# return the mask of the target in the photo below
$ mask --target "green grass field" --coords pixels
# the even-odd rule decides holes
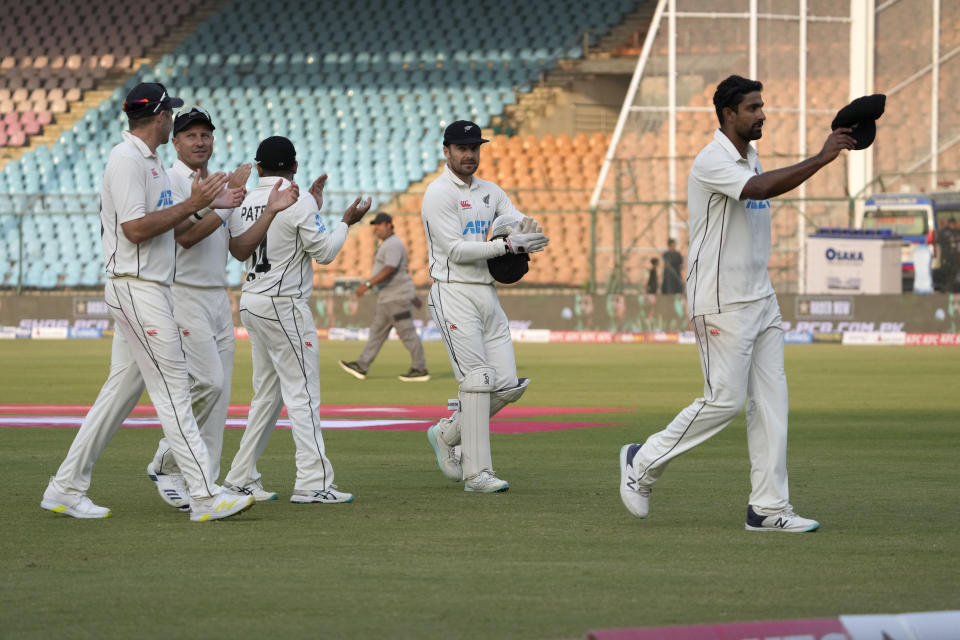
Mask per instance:
[[[635,521],[621,506],[617,490],[619,447],[655,432],[703,390],[696,349],[686,345],[518,345],[520,373],[534,379],[522,403],[531,406],[627,407],[624,413],[568,417],[622,425],[492,437],[496,470],[512,484],[508,494],[471,495],[441,477],[423,432],[328,430],[324,434],[339,486],[358,495],[353,505],[307,506],[288,503],[295,476],[291,432],[278,430],[259,466],[269,486],[282,496],[229,521],[198,524],[161,503],[144,471],[161,432],[155,429],[122,429],[95,468],[91,498],[114,509],[111,520],[81,521],[48,513],[38,506],[44,487],[67,451],[75,429],[0,428],[0,468],[3,479],[0,609],[0,637],[91,638],[172,637],[485,638],[575,638],[600,628],[793,618],[960,608],[956,450],[960,426],[960,350],[945,348],[856,348],[827,345],[787,347],[791,400],[790,479],[797,512],[822,521],[820,532],[802,535],[748,533],[742,529],[749,485],[743,417],[711,441],[673,462],[653,493],[651,518]],[[109,341],[0,341],[2,403],[91,403],[107,373]],[[321,345],[323,400],[331,404],[443,404],[456,390],[441,344],[426,344],[433,381],[413,385],[395,381],[408,364],[401,345],[390,342],[366,382],[358,382],[339,371],[335,360],[357,356],[360,344],[331,342]],[[232,402],[250,402],[249,346],[240,341]],[[228,465],[242,433],[226,432],[223,467]]]

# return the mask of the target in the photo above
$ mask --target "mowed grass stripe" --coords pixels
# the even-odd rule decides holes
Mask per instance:
[[[111,520],[82,522],[40,510],[40,494],[70,445],[73,429],[0,429],[0,468],[5,486],[0,627],[8,637],[234,637],[573,638],[597,628],[956,608],[958,517],[955,503],[960,349],[787,347],[787,367],[791,396],[790,478],[794,506],[824,523],[820,533],[805,535],[752,534],[742,530],[749,470],[742,416],[715,438],[673,462],[654,492],[650,520],[631,520],[617,497],[617,452],[623,443],[642,439],[663,425],[703,389],[695,349],[683,345],[522,345],[517,345],[519,368],[534,381],[521,403],[537,406],[627,407],[615,426],[493,437],[494,466],[512,485],[509,493],[477,497],[442,479],[422,432],[328,430],[324,437],[341,487],[358,495],[354,505],[292,505],[294,447],[288,430],[276,432],[258,467],[281,501],[259,505],[232,521],[199,525],[161,503],[144,471],[160,431],[122,429],[94,469],[93,500],[114,510]],[[91,403],[108,371],[109,341],[0,343],[4,364],[1,402]],[[363,383],[338,371],[336,359],[354,359],[360,344],[331,342],[321,345],[323,400],[332,404],[441,404],[456,391],[441,345],[426,344],[433,381],[413,384],[395,380],[409,365],[401,344],[390,342]],[[249,348],[239,342],[233,402],[249,402]],[[242,433],[230,429],[225,434],[225,472]]]

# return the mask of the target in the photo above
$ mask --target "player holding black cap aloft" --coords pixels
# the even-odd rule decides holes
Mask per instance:
[[[443,174],[431,183],[425,192],[421,214],[428,245],[430,274],[433,279],[428,306],[445,343],[459,387],[459,409],[429,429],[427,435],[443,474],[452,481],[465,480],[465,491],[488,493],[508,491],[509,483],[494,476],[489,437],[489,417],[522,396],[530,380],[517,377],[515,358],[507,319],[499,302],[488,261],[509,254],[523,254],[543,250],[549,242],[536,223],[514,207],[506,193],[496,184],[473,176],[479,165],[481,144],[485,143],[479,125],[468,121],[455,121],[444,131],[443,152],[447,160]],[[455,450],[459,444],[463,452],[459,458]]]
[[[720,126],[711,142],[695,157],[688,181],[689,235],[687,298],[705,380],[704,395],[678,414],[665,429],[651,436],[642,444],[626,444],[620,450],[620,496],[629,513],[641,519],[648,515],[650,491],[670,460],[716,434],[738,416],[745,404],[752,487],[746,515],[746,530],[800,532],[817,530],[819,522],[795,514],[789,500],[786,463],[788,400],[784,361],[782,317],[767,269],[771,248],[770,199],[795,188],[856,143],[849,128],[835,128],[818,154],[794,165],[764,173],[751,141],[761,138],[764,119],[761,83],[732,75],[718,85],[713,100]]]
[[[341,223],[328,230],[320,216],[322,193],[327,177],[322,174],[294,205],[276,215],[259,245],[229,247],[236,259],[250,261],[240,301],[240,317],[250,336],[253,365],[253,397],[245,432],[224,484],[227,488],[253,495],[273,493],[263,489],[256,463],[266,446],[284,404],[287,408],[296,447],[296,479],[291,503],[350,503],[355,497],[336,488],[332,464],[326,457],[319,416],[320,392],[317,333],[308,301],[313,289],[313,260],[328,265],[338,254],[345,241],[348,227],[360,221],[372,202],[358,198],[345,211]],[[270,190],[289,188],[298,167],[294,145],[286,137],[274,136],[261,141],[256,153],[258,183],[229,221],[230,236],[238,237],[262,219]]]
[[[157,412],[165,438],[184,477],[189,497],[192,521],[205,521],[228,517],[251,507],[254,499],[222,491],[211,476],[208,453],[191,410],[190,383],[179,329],[174,317],[171,288],[174,272],[174,228],[192,215],[209,207],[231,208],[240,203],[242,189],[224,189],[228,178],[222,173],[193,178],[187,198],[175,205],[169,179],[156,150],[168,141],[174,120],[172,110],[183,105],[181,99],[171,97],[160,83],[140,83],[129,92],[123,106],[129,122],[129,131],[123,131],[124,141],[113,148],[107,161],[101,193],[102,240],[107,278],[104,296],[115,322],[110,374],[77,434],[66,457],[44,493],[41,507],[78,518],[107,518],[111,510],[94,504],[85,494],[91,483],[92,467],[135,404],[145,383]]]
[[[374,318],[369,330],[368,340],[357,361],[339,361],[340,367],[349,374],[360,380],[365,379],[368,370],[392,329],[396,329],[399,338],[411,355],[411,369],[397,378],[405,382],[428,381],[430,377],[426,367],[424,351],[415,327],[413,317],[413,307],[421,308],[422,303],[417,296],[409,270],[409,262],[406,247],[394,230],[392,218],[388,213],[379,212],[371,222],[374,233],[380,241],[374,260],[373,275],[356,289],[355,294],[358,298],[375,286],[377,291],[377,301]]]

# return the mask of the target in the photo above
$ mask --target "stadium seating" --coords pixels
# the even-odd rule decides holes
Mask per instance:
[[[0,27],[0,114],[4,114],[4,130],[0,132],[0,148],[24,146],[58,115],[65,113],[110,73],[131,73],[135,59],[140,58],[186,16],[201,4],[200,0],[175,0],[164,4],[164,11],[155,17],[140,7],[115,0],[80,4],[64,13],[62,3],[55,0],[38,0],[11,6]]]
[[[159,81],[190,104],[200,104],[211,111],[218,130],[214,165],[227,169],[252,159],[258,140],[270,135],[288,135],[298,147],[301,182],[325,172],[330,176],[325,208],[333,218],[360,193],[372,195],[379,206],[439,166],[442,129],[455,118],[470,118],[484,126],[562,57],[583,55],[579,46],[584,30],[601,35],[634,6],[636,0],[601,0],[589,5],[571,0],[516,3],[498,0],[485,7],[485,20],[472,24],[475,46],[462,47],[461,18],[440,0],[405,3],[362,0],[318,14],[309,0],[288,0],[276,3],[265,13],[261,2],[234,0],[188,35],[174,51],[136,73],[62,135],[51,148],[41,147],[8,164],[0,174],[0,193],[97,193],[105,158],[125,124],[118,107],[127,91],[139,81]],[[58,55],[43,42],[0,51],[7,72],[36,64],[36,57]],[[102,69],[103,56],[137,55],[103,45],[59,66],[80,70]],[[180,21],[177,17],[198,3],[194,0],[179,0],[162,26],[167,29]],[[142,11],[124,8],[115,18],[129,17],[132,33],[142,33]],[[24,281],[30,286],[50,286],[50,276],[38,267]],[[87,212],[71,199],[54,215]],[[33,250],[37,261],[50,260],[54,250],[43,245]],[[37,18],[39,10],[19,11],[13,25]],[[89,10],[78,17],[103,16],[101,11]],[[172,148],[165,148],[166,162],[172,162]],[[371,51],[371,38],[377,42],[377,52]],[[240,283],[236,267],[231,281]],[[74,34],[74,22],[64,33]]]

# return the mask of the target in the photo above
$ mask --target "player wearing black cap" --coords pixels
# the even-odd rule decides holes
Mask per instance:
[[[250,507],[254,499],[222,491],[211,476],[208,453],[191,410],[189,378],[179,330],[174,317],[171,288],[174,272],[174,228],[193,214],[208,207],[230,208],[240,203],[241,191],[224,189],[228,178],[222,173],[192,180],[188,197],[175,204],[169,179],[157,153],[157,147],[167,142],[173,125],[172,109],[182,106],[182,100],[170,97],[162,84],[145,82],[131,89],[123,105],[130,127],[108,158],[101,193],[102,240],[107,278],[104,296],[115,322],[110,374],[77,434],[64,461],[46,489],[41,507],[78,518],[104,518],[112,515],[109,509],[95,505],[87,496],[93,465],[125,418],[130,414],[145,383],[162,425],[165,438],[184,477],[189,498],[192,521],[207,521],[231,516]]]
[[[198,212],[175,228],[176,261],[172,288],[175,318],[179,327],[192,383],[191,394],[193,411],[209,453],[210,477],[219,478],[223,435],[229,404],[235,348],[235,335],[231,305],[227,294],[226,265],[230,237],[226,226],[235,209]],[[209,113],[198,105],[181,108],[174,120],[172,141],[178,157],[169,171],[174,201],[179,203],[189,195],[189,187],[196,174],[205,179],[209,176],[208,163],[213,153],[215,126]],[[185,505],[182,476],[166,440],[162,438],[155,455],[147,470],[163,500],[182,509]],[[237,168],[229,177],[228,186],[242,190],[253,166],[247,163]],[[267,206],[277,211],[296,202],[292,191],[276,192]],[[256,500],[276,499],[276,493],[255,492]]]
[[[489,417],[522,396],[530,379],[518,378],[508,322],[499,302],[489,261],[510,254],[514,256],[543,250],[549,241],[537,224],[516,209],[504,191],[496,184],[473,176],[479,165],[481,144],[485,143],[479,125],[468,121],[455,121],[444,131],[443,152],[447,160],[443,174],[431,183],[425,193],[421,215],[428,244],[430,274],[433,279],[428,306],[442,336],[459,386],[459,407],[453,415],[432,426],[426,434],[443,474],[452,481],[465,480],[465,491],[488,493],[508,491],[508,483],[494,475],[489,438]]]
[[[367,342],[358,360],[350,362],[340,360],[339,364],[344,371],[358,379],[363,380],[391,330],[395,328],[399,338],[410,353],[412,366],[408,372],[397,377],[405,382],[429,380],[423,348],[414,325],[413,306],[419,308],[422,304],[416,294],[408,266],[409,262],[406,247],[394,230],[392,218],[388,213],[379,212],[371,222],[374,232],[380,243],[374,258],[373,275],[354,291],[357,298],[376,286],[377,303]]]
[[[256,153],[259,182],[230,219],[231,251],[235,258],[248,261],[248,270],[240,301],[240,317],[250,336],[253,365],[253,396],[246,429],[225,481],[226,487],[253,495],[263,491],[261,476],[256,467],[284,405],[287,409],[296,446],[296,478],[291,503],[351,503],[353,494],[338,490],[331,463],[326,456],[319,415],[320,393],[317,333],[308,301],[313,289],[313,260],[328,265],[340,252],[349,226],[358,222],[369,209],[371,201],[358,198],[346,210],[339,224],[328,230],[320,215],[326,174],[314,181],[309,194],[302,194],[294,205],[276,215],[258,245],[235,243],[247,230],[263,222],[267,214],[263,209],[271,190],[289,190],[298,167],[294,144],[286,137],[274,136],[261,141]]]

